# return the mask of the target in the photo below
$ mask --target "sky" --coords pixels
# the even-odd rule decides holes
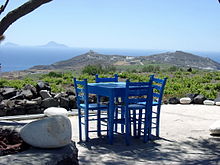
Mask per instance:
[[[31,13],[18,20],[6,31],[5,35],[6,39],[1,43],[12,42],[21,45],[31,46],[45,44],[50,41],[54,41],[72,47],[101,48],[136,49],[184,50],[183,51],[191,50],[198,51],[220,51],[220,5],[218,0],[53,0],[52,2],[45,4]],[[9,11],[17,7],[26,0],[13,1],[11,0],[4,14],[0,15],[0,19]]]

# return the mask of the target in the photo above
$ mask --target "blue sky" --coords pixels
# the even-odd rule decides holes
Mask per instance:
[[[220,51],[220,5],[217,0],[53,0],[53,1],[41,7],[20,19],[11,26],[5,34],[6,38],[2,44],[8,42],[12,42],[21,45],[40,45],[45,44],[50,41],[54,41],[60,43],[73,47],[106,48],[146,49],[181,50],[185,51],[189,50],[200,51]],[[10,10],[25,2],[24,0],[10,1],[7,9],[5,13]],[[1,15],[1,18],[5,15]]]

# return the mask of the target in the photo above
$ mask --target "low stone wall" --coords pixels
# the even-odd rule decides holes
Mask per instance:
[[[31,165],[78,165],[78,151],[76,147],[74,142],[72,142],[72,143],[64,147],[55,149],[44,149],[32,148],[23,152],[15,154],[3,156],[0,156],[0,164],[3,165],[22,165],[26,164]]]

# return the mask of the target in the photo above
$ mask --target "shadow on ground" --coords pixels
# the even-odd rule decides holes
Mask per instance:
[[[84,149],[83,155],[79,155],[80,164],[95,164],[98,162],[101,164],[109,165],[118,164],[122,165],[135,164],[173,164],[205,164],[203,165],[212,164],[220,164],[220,138],[216,137],[211,138],[207,139],[199,139],[189,138],[185,141],[181,141],[179,142],[161,138],[156,140],[151,141],[147,143],[143,143],[140,139],[132,139],[132,143],[130,146],[126,146],[122,137],[116,137],[114,145],[109,145],[106,138],[98,138],[92,139],[88,142],[79,143],[78,145]]]

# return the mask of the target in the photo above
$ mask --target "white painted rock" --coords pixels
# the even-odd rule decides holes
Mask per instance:
[[[220,102],[218,102],[214,103],[218,106],[220,106]]]
[[[192,99],[188,97],[183,97],[185,98],[181,98],[180,101],[181,104],[190,104],[192,101]]]
[[[32,146],[42,148],[57,148],[65,146],[71,142],[71,138],[72,134],[71,129],[71,124],[70,120],[66,117],[61,115],[56,115],[58,116],[53,116],[39,120],[34,121],[27,124],[21,129],[20,134],[21,137],[24,141]]]
[[[211,132],[209,133],[215,135],[216,134],[220,134],[220,120],[219,120],[215,122],[210,126],[209,131]]]
[[[215,104],[214,101],[210,100],[204,100],[203,103],[205,105],[214,105]]]
[[[44,114],[47,116],[51,116],[58,115],[68,116],[68,111],[64,108],[54,107],[50,107],[44,110]]]

